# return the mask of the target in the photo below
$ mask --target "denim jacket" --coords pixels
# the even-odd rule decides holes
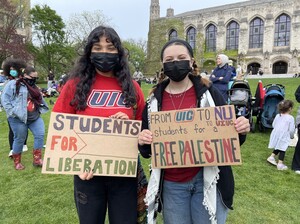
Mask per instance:
[[[26,86],[22,83],[21,83],[18,96],[16,93],[16,80],[10,80],[5,86],[1,95],[1,103],[6,112],[7,118],[12,117],[20,119],[22,122],[26,123],[27,121],[27,108],[28,90]],[[42,113],[46,113],[49,109],[47,104],[43,98],[42,99],[42,103],[39,108],[39,112]]]

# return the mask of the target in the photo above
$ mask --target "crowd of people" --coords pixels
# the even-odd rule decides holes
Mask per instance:
[[[234,68],[232,62],[225,54],[217,55],[215,68],[208,79],[199,75],[192,48],[184,39],[173,39],[169,41],[162,47],[160,57],[162,64],[162,68],[155,76],[155,85],[145,102],[140,82],[143,76],[138,69],[131,77],[128,61],[128,53],[122,44],[120,37],[114,29],[106,26],[99,26],[92,31],[87,38],[83,53],[68,76],[62,77],[57,86],[52,69],[47,75],[47,95],[51,95],[54,91],[60,93],[53,107],[53,112],[103,117],[126,120],[141,120],[142,127],[139,133],[136,146],[143,158],[150,158],[152,152],[153,134],[150,128],[149,116],[150,112],[181,110],[192,108],[223,106],[227,104],[229,83],[234,79],[243,79],[241,67]],[[187,223],[225,223],[229,211],[233,206],[234,178],[231,166],[216,166],[202,167],[187,167],[163,169],[153,169],[150,176],[148,192],[143,198],[148,206],[148,217],[138,221],[141,214],[137,211],[138,203],[138,177],[95,176],[91,169],[74,176],[74,198],[80,223],[104,223],[107,215],[110,223],[155,223],[156,213],[161,211],[165,224]],[[6,59],[2,66],[4,74],[0,76],[6,82],[1,95],[1,104],[6,113],[9,126],[10,151],[15,170],[23,170],[25,167],[21,160],[29,129],[32,133],[34,139],[33,150],[33,166],[41,167],[43,164],[42,155],[45,133],[45,125],[41,115],[49,110],[43,94],[37,86],[38,73],[35,68],[18,59]],[[294,119],[290,114],[293,107],[292,101],[286,100],[278,104],[279,112],[273,123],[274,128],[271,134],[269,148],[275,149],[267,160],[281,170],[286,170],[287,166],[283,162],[288,140],[294,135],[296,125],[299,135],[300,121],[300,113],[299,108],[295,125]],[[94,92],[100,93],[109,92],[113,95],[117,95],[121,99],[114,105],[94,105],[90,98]],[[249,120],[243,116],[239,116],[234,122],[234,128],[238,134],[239,142],[241,146],[246,140],[246,136],[250,129]],[[298,140],[293,161],[293,169],[296,173],[300,173],[300,144]],[[294,95],[299,103],[300,86]],[[280,155],[277,163],[275,156]],[[283,125],[288,130],[282,131]]]

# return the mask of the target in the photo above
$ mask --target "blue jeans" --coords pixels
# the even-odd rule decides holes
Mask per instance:
[[[29,128],[32,133],[34,138],[34,149],[42,149],[44,144],[45,127],[43,119],[40,116],[37,120],[30,122],[26,124],[17,118],[9,117],[8,120],[11,128],[14,134],[13,147],[12,146],[13,154],[18,154],[22,152],[23,145],[25,140],[26,140]]]
[[[201,169],[195,177],[190,181],[184,183],[178,182],[164,181],[163,186],[163,212],[164,224],[211,224],[210,217],[207,211],[203,205],[203,200],[204,196],[203,191],[203,169]],[[225,224],[227,216],[229,210],[222,202],[220,195],[217,190],[217,220],[218,224]]]

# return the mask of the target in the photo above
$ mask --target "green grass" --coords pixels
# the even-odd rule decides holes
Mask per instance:
[[[239,224],[266,223],[283,223],[288,224],[299,223],[298,213],[299,205],[297,198],[299,194],[299,177],[292,170],[284,171],[277,171],[275,167],[268,164],[266,159],[272,151],[267,148],[270,132],[259,133],[257,128],[255,133],[249,133],[246,142],[241,148],[243,165],[237,166],[233,166],[236,185],[234,203],[234,210],[229,213],[227,223]],[[22,159],[23,163],[27,168],[22,171],[15,171],[13,167],[13,162],[7,156],[9,151],[8,136],[8,128],[5,113],[1,111],[0,116],[0,140],[1,144],[0,153],[0,223],[8,224],[59,223],[78,223],[78,220],[73,199],[73,181],[72,176],[66,175],[47,175],[41,174],[41,169],[32,167],[32,156],[30,151],[24,153]],[[296,115],[297,104],[294,97],[294,93],[299,84],[299,79],[263,79],[263,84],[276,83],[280,83],[286,87],[286,99],[292,99],[295,103],[295,107],[292,115]],[[290,168],[294,149],[295,148],[289,148],[286,154],[285,162]],[[258,80],[249,80],[253,96],[254,95]],[[142,87],[145,95],[147,95],[152,85],[142,83]],[[143,165],[148,175],[148,165],[151,161],[142,159]],[[47,131],[50,113],[43,115],[46,126]],[[28,148],[32,148],[33,143],[31,133],[28,140]],[[161,218],[157,223],[162,223]]]

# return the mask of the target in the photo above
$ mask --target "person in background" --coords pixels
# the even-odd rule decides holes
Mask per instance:
[[[5,83],[3,84],[3,88],[10,80],[19,79],[17,78],[22,77],[22,71],[26,66],[26,62],[20,59],[8,58],[10,59],[5,60],[3,64],[3,74],[5,75],[6,79]],[[9,132],[8,134],[9,146],[10,146],[9,151],[8,157],[12,159],[13,149],[14,134],[8,121]],[[24,152],[28,151],[27,142],[28,135],[27,135],[24,142],[22,150],[22,152]]]
[[[248,72],[249,75],[252,75],[253,73],[253,68],[254,67],[250,66]]]
[[[62,77],[58,80],[57,92],[60,93],[61,93],[63,87],[66,83],[69,77],[69,75],[66,75]]]
[[[72,71],[68,80],[64,86],[53,108],[53,112],[67,113],[74,114],[107,117],[118,119],[134,119],[141,120],[144,103],[144,97],[141,89],[137,82],[132,79],[130,72],[126,55],[119,36],[113,28],[103,26],[99,26],[92,31],[88,37],[83,53]],[[125,177],[99,176],[93,176],[93,170],[74,176],[74,194],[77,211],[80,223],[105,223],[105,218],[108,210],[109,223],[113,223],[132,224],[137,222],[137,178]],[[104,93],[108,92],[116,99],[109,102],[116,102],[112,105],[101,105],[93,100],[92,95],[96,93],[100,96]],[[97,144],[98,149],[103,146]]]
[[[230,80],[232,75],[232,71],[228,63],[229,60],[227,56],[223,54],[219,54],[216,59],[217,67],[215,68],[210,76],[210,81],[213,83],[214,87],[218,89],[222,94],[226,102],[227,102],[228,98],[228,84]]]
[[[138,67],[137,69],[133,74],[133,78],[136,82],[137,80],[137,82],[141,87],[141,83],[143,78],[143,74],[142,73],[139,69]]]
[[[52,70],[50,68],[47,78],[47,88],[48,90],[51,86],[53,81],[55,81],[55,76]]]
[[[48,94],[51,98],[51,96],[55,96],[58,92],[57,90],[58,86],[55,81],[54,82],[53,80],[51,85],[47,90],[47,96]]]
[[[0,84],[5,83],[6,79],[7,81],[7,76],[5,76],[3,70],[0,70]]]
[[[187,224],[198,223],[205,224],[212,223],[225,224],[228,210],[232,208],[234,185],[233,173],[230,166],[213,167],[199,167],[159,169],[152,170],[151,176],[149,182],[146,200],[148,205],[148,223],[152,223],[156,216],[157,203],[161,202],[164,224]],[[212,85],[208,79],[204,79],[199,75],[193,73],[193,65],[194,61],[192,48],[186,41],[179,39],[172,39],[163,46],[161,53],[161,60],[163,64],[163,72],[167,78],[159,83],[148,98],[146,106],[143,113],[142,126],[142,130],[139,135],[138,140],[139,151],[143,157],[147,158],[151,157],[151,144],[153,141],[153,134],[149,129],[148,117],[150,112],[177,110],[189,108],[193,108],[225,105],[226,103],[220,92]],[[239,117],[235,122],[235,127],[239,135],[241,145],[246,139],[246,134],[250,129],[249,120],[244,117]],[[151,181],[157,179],[156,183]]]
[[[279,113],[276,116],[272,124],[273,129],[271,133],[268,148],[274,149],[271,155],[266,160],[273,165],[277,166],[277,170],[286,170],[289,168],[282,162],[284,161],[285,153],[290,143],[290,139],[294,137],[295,129],[295,123],[294,118],[291,113],[293,106],[293,101],[289,100],[282,100],[278,105],[278,109]],[[278,164],[276,161],[275,156],[279,155]]]
[[[243,71],[241,65],[238,64],[236,70],[236,79],[239,80],[243,80],[244,78]]]
[[[14,166],[16,170],[22,170],[25,168],[21,161],[21,157],[23,144],[27,137],[29,128],[32,133],[34,138],[33,159],[33,166],[41,167],[43,162],[41,150],[42,150],[44,143],[45,127],[44,122],[40,115],[40,114],[48,111],[48,107],[41,94],[39,88],[35,85],[38,75],[34,68],[28,65],[22,72],[18,79],[14,79],[7,83],[1,96],[1,101],[8,118],[9,123],[14,135],[12,151],[13,150],[12,156],[14,161]]]
[[[300,174],[300,105],[297,110],[296,121],[296,126],[298,135],[298,139],[297,144],[296,144],[294,153],[292,163],[292,170],[294,170],[296,174]],[[297,102],[300,103],[300,85],[299,85],[295,92],[295,97]]]

